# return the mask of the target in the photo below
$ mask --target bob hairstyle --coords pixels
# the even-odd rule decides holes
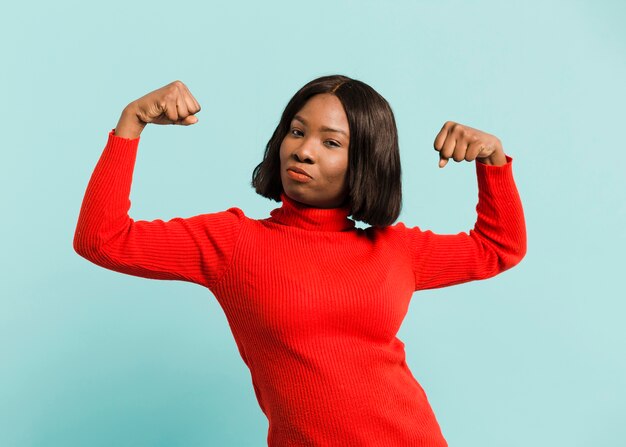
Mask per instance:
[[[349,204],[352,218],[366,223],[372,226],[389,226],[399,217],[402,202],[401,181],[401,169],[397,130],[394,115],[388,102],[369,85],[342,75],[331,75],[315,79],[306,84],[291,98],[283,112],[279,123],[267,144],[262,162],[254,170],[252,176],[252,185],[258,194],[278,202],[283,189],[280,173],[280,158],[279,154],[281,143],[289,131],[292,119],[303,107],[310,98],[319,94],[331,94],[337,97],[344,108],[349,126],[350,136],[348,151],[348,194],[346,200]]]

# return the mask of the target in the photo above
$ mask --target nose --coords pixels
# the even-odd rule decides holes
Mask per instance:
[[[315,153],[314,142],[307,138],[301,138],[299,146],[295,147],[292,153],[292,157],[299,162],[313,164],[315,161]]]

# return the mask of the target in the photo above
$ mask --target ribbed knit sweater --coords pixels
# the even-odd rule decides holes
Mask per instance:
[[[251,219],[239,208],[192,217],[138,222],[129,217],[131,184],[139,139],[132,140],[116,137],[113,131],[90,179],[81,209],[74,240],[75,250],[82,256],[107,269],[147,278],[189,281],[208,287],[223,309],[242,358],[250,370],[253,388],[260,406],[269,421],[268,446],[389,446],[436,447],[447,445],[425,393],[406,365],[404,344],[396,337],[414,292],[491,277],[517,264],[526,252],[526,238],[523,211],[512,174],[512,160],[500,167],[476,163],[479,195],[476,226],[466,234],[439,235],[400,223],[385,227],[356,228],[347,208],[322,209],[309,207],[282,195],[282,206],[273,210],[267,219]]]

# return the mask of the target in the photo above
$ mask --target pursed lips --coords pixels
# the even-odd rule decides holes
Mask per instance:
[[[286,169],[289,170],[305,175],[311,178],[313,177],[307,172],[299,168],[295,167],[290,167]]]

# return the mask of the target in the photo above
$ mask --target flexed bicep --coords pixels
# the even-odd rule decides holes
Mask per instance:
[[[453,235],[436,234],[431,231],[423,232],[417,228],[408,229],[413,270],[415,277],[415,290],[438,288],[491,277],[509,268],[512,264],[513,258],[509,258],[506,253],[502,252],[497,245],[486,239],[474,230]]]
[[[243,223],[244,213],[236,207],[226,211],[200,215],[189,218],[175,218],[170,220],[134,221],[130,219],[114,233],[110,233],[98,243],[77,245],[77,251],[80,255],[102,267],[123,273],[152,279],[181,280],[197,283],[209,287],[218,280],[229,264]],[[90,231],[94,241],[98,240],[96,227]]]
[[[186,219],[176,218],[165,222],[161,220],[150,221],[134,221],[128,214],[130,207],[129,197],[138,141],[119,137],[112,133],[91,177],[82,204],[74,237],[74,248],[80,255],[102,267],[133,275],[157,279],[176,279],[190,281],[209,286],[216,280],[230,256],[244,219],[243,212],[236,207],[223,212],[202,215]]]
[[[407,245],[410,251],[416,282],[416,290],[448,286],[473,280],[489,278],[518,264],[526,254],[526,231],[524,215],[520,198],[512,175],[511,158],[507,156],[507,163],[502,166],[491,166],[481,163],[476,164],[479,198],[477,206],[477,220],[472,230],[452,235],[435,234],[431,231],[422,231],[417,227],[407,229]]]

